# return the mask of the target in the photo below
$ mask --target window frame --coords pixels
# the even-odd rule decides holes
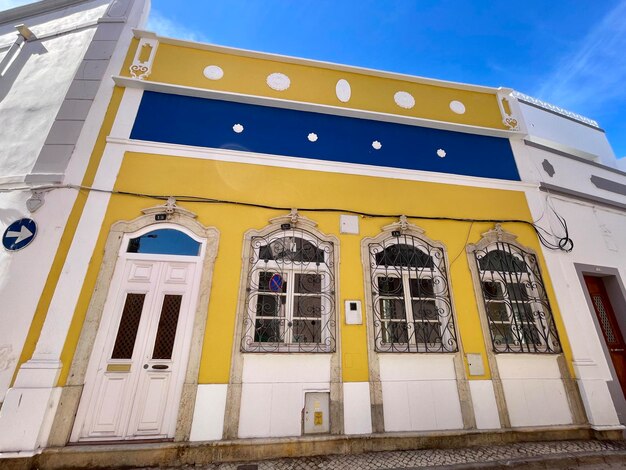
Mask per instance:
[[[336,268],[338,264],[338,241],[336,237],[326,235],[316,230],[316,223],[292,211],[290,215],[270,219],[270,225],[261,230],[249,230],[244,237],[244,262],[242,268],[242,284],[241,323],[242,327],[240,349],[241,353],[332,353],[336,352],[337,324],[336,299],[337,279]],[[285,257],[269,259],[261,258],[261,250],[280,240],[293,237],[291,242],[296,243],[298,238],[310,243],[316,250],[310,260],[289,260]],[[257,319],[265,320],[276,318],[279,322],[279,341],[258,341]],[[320,342],[294,341],[296,322],[309,320],[317,322],[319,318],[319,329],[312,330],[314,337],[319,333]],[[319,316],[296,315],[296,297],[320,297]],[[297,275],[321,275],[320,293],[315,292],[310,295],[297,291],[296,286]],[[283,307],[276,303],[277,311],[284,310],[284,316],[276,315],[258,315],[257,308],[260,296],[272,296],[277,299],[284,297]],[[261,288],[260,281],[264,273],[280,274],[285,286],[280,293]],[[289,243],[277,242],[287,247]],[[323,260],[317,257],[323,252]],[[301,241],[299,250],[303,253]]]
[[[537,256],[533,250],[518,243],[517,236],[503,230],[500,224],[496,224],[495,228],[483,234],[483,238],[476,244],[470,244],[467,248],[472,275],[485,336],[490,339],[492,352],[496,354],[513,353],[548,354],[560,354],[562,349],[552,310],[540,269]],[[482,269],[480,260],[495,252],[500,252],[511,258],[511,270]],[[493,310],[489,306],[500,303],[506,314],[506,320],[494,320]],[[489,294],[484,286],[488,283],[496,283],[501,286],[499,293],[495,295]],[[505,327],[510,333],[509,338],[504,334],[494,334],[494,329],[503,333]],[[501,262],[503,267],[506,262],[503,257]],[[507,325],[499,327],[494,328],[495,325]]]
[[[383,227],[381,234],[374,238],[365,238],[362,243],[362,255],[365,268],[365,289],[367,298],[368,324],[368,331],[371,337],[374,350],[381,353],[453,353],[459,352],[459,342],[453,303],[451,295],[447,255],[444,245],[425,236],[423,229],[408,223],[403,216],[400,222]],[[406,245],[420,251],[433,262],[433,267],[406,266],[390,264],[377,264],[376,253],[395,245]],[[384,323],[391,323],[392,319],[385,319],[379,302],[386,299],[402,301],[404,317],[392,322],[406,325],[406,341],[384,341],[385,332]],[[438,342],[419,342],[416,325],[439,323]],[[433,301],[437,316],[437,320],[419,319],[414,308],[414,301]],[[401,279],[401,292],[397,295],[383,295],[377,280],[386,277],[393,277]],[[424,295],[414,296],[411,284],[411,279],[433,279],[433,296]]]

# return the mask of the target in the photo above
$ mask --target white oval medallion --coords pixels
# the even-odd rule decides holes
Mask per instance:
[[[382,147],[382,143],[376,140],[372,142],[372,147],[376,150],[380,150]]]
[[[210,65],[205,68],[203,73],[205,77],[211,80],[218,80],[222,78],[224,74],[223,69],[218,66],[214,65]]]
[[[439,149],[436,151],[437,155],[441,158],[443,158],[447,155],[446,154],[445,150],[441,149]]]
[[[288,76],[284,74],[280,73],[273,73],[267,76],[266,82],[268,86],[273,89],[279,91],[284,91],[290,87],[290,80]]]
[[[409,93],[404,91],[400,91],[395,93],[394,98],[395,103],[399,106],[406,109],[412,109],[415,105],[415,100],[413,96]]]
[[[458,114],[464,114],[466,110],[466,109],[463,103],[459,101],[455,100],[450,102],[449,106],[452,111]]]
[[[308,140],[311,142],[316,142],[318,139],[318,137],[316,133],[309,133],[308,136]]]
[[[340,79],[336,85],[336,95],[339,100],[344,103],[349,101],[351,96],[351,89],[350,85],[348,81],[344,79]]]
[[[234,125],[233,126],[232,128],[235,133],[242,133],[244,129],[243,125],[242,125],[238,123]]]

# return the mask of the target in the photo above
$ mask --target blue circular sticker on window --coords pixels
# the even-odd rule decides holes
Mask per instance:
[[[15,251],[23,249],[33,241],[37,232],[37,226],[34,220],[28,218],[24,218],[14,222],[8,226],[3,235],[2,242],[4,248],[10,251]]]
[[[274,273],[270,279],[269,284],[269,289],[271,292],[278,293],[282,292],[283,284],[284,283],[283,279],[281,275],[277,273]]]

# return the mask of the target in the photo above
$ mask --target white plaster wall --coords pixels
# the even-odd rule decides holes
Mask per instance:
[[[343,389],[344,427],[344,432],[349,435],[362,434],[370,434],[372,430],[370,391],[369,382],[343,382]]]
[[[520,102],[520,109],[530,135],[534,138],[543,139],[559,146],[565,151],[570,150],[580,150],[598,157],[598,162],[613,167],[617,166],[614,153],[603,132],[547,111]]]
[[[380,375],[382,388],[385,431],[413,431],[463,429],[463,423],[456,379],[453,355],[443,354],[379,354]]]
[[[199,441],[222,440],[223,428],[226,406],[227,388],[227,384],[200,384],[197,389],[196,400],[190,437],[190,441]]]
[[[300,436],[302,432],[302,412],[304,405],[305,391],[330,391],[330,364],[331,356],[327,354],[245,354],[243,358],[242,387],[239,428],[239,438]]]
[[[502,381],[506,403],[512,427],[542,426],[572,424],[572,419],[556,356],[552,355],[517,354],[496,355],[499,373]]]
[[[70,33],[24,43],[22,49],[8,68],[0,81],[0,174],[0,182],[21,181],[28,172],[32,169],[83,56],[95,32],[95,26]],[[93,21],[105,11],[107,5],[100,1],[91,4],[91,8],[81,12],[77,11],[69,18],[57,18],[64,10],[55,13],[55,20],[50,13],[43,18],[27,18],[22,21],[30,26],[33,32],[41,37],[59,28],[74,27]],[[0,44],[12,43],[17,36],[13,27],[4,25],[7,34],[0,38]]]
[[[477,428],[480,429],[496,429],[501,427],[499,417],[493,384],[492,380],[469,380],[470,390]]]

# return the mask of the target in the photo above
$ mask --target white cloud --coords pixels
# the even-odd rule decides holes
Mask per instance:
[[[563,57],[555,66],[554,71],[543,80],[540,86],[533,94],[539,98],[572,110],[588,110],[599,109],[614,100],[626,100],[626,38],[626,0],[622,0],[594,26],[578,44],[576,49]]]
[[[161,36],[197,42],[210,42],[209,38],[201,31],[193,30],[184,25],[170,19],[161,14],[157,9],[153,9],[150,14],[147,24],[146,29],[154,32]]]
[[[6,10],[25,5],[26,4],[33,3],[37,0],[0,0],[0,11],[2,11]]]

